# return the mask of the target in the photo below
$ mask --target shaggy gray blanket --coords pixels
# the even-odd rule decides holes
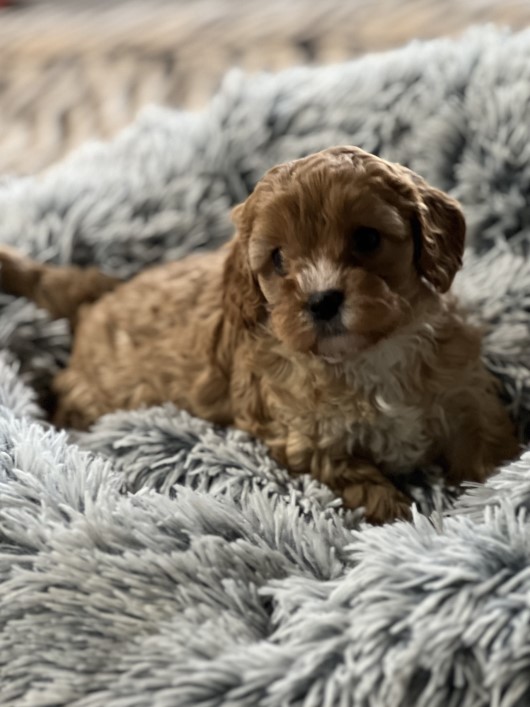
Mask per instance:
[[[412,522],[370,529],[359,513],[345,512],[325,488],[305,477],[294,479],[270,460],[262,446],[237,431],[217,429],[170,406],[108,416],[76,444],[41,421],[37,401],[45,399],[51,376],[68,356],[69,338],[64,322],[53,322],[29,304],[0,295],[0,592],[0,704],[18,706],[136,707],[241,706],[504,707],[530,705],[530,465],[530,451],[483,486],[467,490],[444,515],[439,510],[453,499],[430,469],[410,481],[419,509]],[[111,144],[92,144],[41,177],[7,182],[0,190],[0,241],[17,244],[44,261],[94,263],[127,275],[150,263],[181,257],[192,250],[215,247],[230,235],[229,207],[245,197],[266,168],[277,162],[338,143],[352,143],[404,163],[462,200],[469,223],[469,248],[457,288],[476,319],[486,325],[484,360],[503,383],[506,399],[525,444],[530,431],[530,206],[530,36],[483,28],[459,40],[412,44],[402,50],[330,68],[291,70],[275,76],[231,74],[208,109],[193,115],[152,108]]]

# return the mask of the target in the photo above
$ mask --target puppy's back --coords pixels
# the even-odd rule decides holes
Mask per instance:
[[[181,261],[149,269],[80,311],[69,367],[57,376],[55,383],[59,406],[55,421],[62,426],[85,428],[102,415],[118,409],[131,409],[171,401],[193,413],[224,421],[226,410],[214,409],[206,416],[201,401],[200,385],[206,374],[212,376],[211,360],[222,311],[222,275],[225,252],[221,250],[213,253],[191,256]]]

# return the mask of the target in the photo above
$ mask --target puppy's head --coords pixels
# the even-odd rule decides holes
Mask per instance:
[[[226,304],[246,327],[265,320],[276,337],[293,350],[309,352],[334,359],[341,359],[366,348],[388,336],[412,317],[417,304],[426,292],[447,292],[461,263],[465,233],[464,217],[456,202],[404,167],[389,163],[354,147],[336,147],[271,169],[258,184],[250,197],[233,211],[233,217],[238,229],[226,267]]]

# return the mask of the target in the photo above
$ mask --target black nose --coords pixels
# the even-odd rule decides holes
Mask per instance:
[[[314,319],[318,321],[329,321],[337,314],[344,299],[344,294],[342,291],[333,289],[323,291],[314,293],[308,298],[308,307]]]

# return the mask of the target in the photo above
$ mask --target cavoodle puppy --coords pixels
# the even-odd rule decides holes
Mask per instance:
[[[410,499],[395,487],[393,479],[428,463],[440,463],[449,482],[483,481],[501,461],[514,457],[518,449],[509,418],[498,399],[496,383],[480,361],[481,334],[467,322],[448,291],[461,262],[466,226],[458,203],[407,169],[350,146],[332,148],[269,170],[246,201],[234,209],[235,238],[222,249],[149,269],[125,283],[93,269],[41,265],[5,248],[0,252],[3,290],[30,298],[56,317],[68,317],[75,332],[70,364],[54,381],[58,399],[57,424],[84,429],[107,412],[169,402],[220,425],[234,425],[265,441],[272,455],[294,473],[309,473],[331,487],[349,507],[364,507],[368,521],[382,522],[410,515]]]

